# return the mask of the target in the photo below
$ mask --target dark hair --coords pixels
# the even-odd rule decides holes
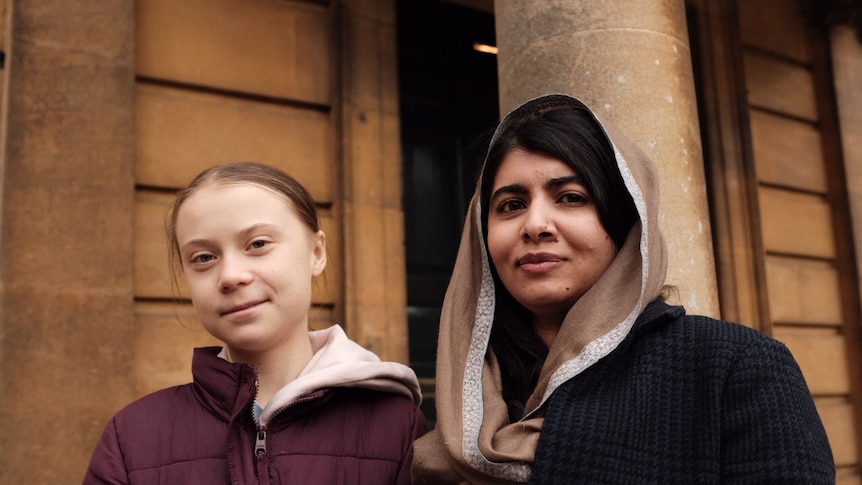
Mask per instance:
[[[177,193],[166,224],[166,230],[169,243],[169,263],[174,279],[181,272],[182,264],[176,230],[178,212],[184,202],[192,195],[206,186],[250,183],[272,191],[284,197],[295,209],[301,221],[315,234],[319,231],[319,220],[313,199],[306,189],[296,180],[279,169],[267,165],[250,162],[237,162],[214,166],[203,171],[185,188]]]
[[[487,241],[487,227],[490,197],[495,176],[502,162],[512,150],[519,149],[556,158],[568,164],[581,178],[585,187],[592,195],[601,224],[612,239],[617,248],[621,247],[637,218],[637,210],[619,171],[613,148],[604,131],[587,107],[572,98],[551,96],[531,110],[526,105],[505,119],[490,145],[481,177],[481,208],[483,233]],[[536,385],[543,364],[549,349],[539,337],[532,324],[529,311],[517,302],[504,287],[492,265],[492,271],[496,288],[496,308],[490,343],[499,363],[503,385],[503,397],[507,404],[510,421],[516,421],[523,416],[525,404]]]

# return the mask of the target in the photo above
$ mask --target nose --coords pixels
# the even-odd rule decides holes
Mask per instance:
[[[539,201],[535,201],[528,206],[525,216],[523,231],[523,237],[527,240],[537,241],[548,240],[556,240],[557,236],[557,230],[553,221],[551,209],[544,203]]]
[[[229,292],[237,288],[248,284],[253,280],[253,275],[243,258],[239,256],[223,255],[221,260],[218,284],[219,288],[222,292]]]

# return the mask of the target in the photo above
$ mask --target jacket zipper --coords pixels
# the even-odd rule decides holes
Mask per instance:
[[[267,443],[266,445],[267,431],[267,426],[258,424],[255,439],[255,445],[254,452],[258,463],[258,480],[262,483],[269,483],[268,468],[266,465]],[[312,400],[320,396],[317,391],[313,393],[302,397],[286,405],[279,409],[271,416],[270,421],[273,421],[278,414],[295,405],[303,402]],[[256,389],[253,403],[256,402],[258,388],[258,384],[256,381]]]
[[[255,455],[260,456],[266,453],[266,444],[267,426],[258,424],[257,428],[255,446]],[[279,409],[271,416],[270,421],[272,421],[281,413],[294,405],[314,399],[317,397],[316,393],[312,393],[312,395],[308,395],[291,402]],[[256,397],[257,393],[256,391],[254,402],[256,402]]]
[[[256,376],[255,383],[255,390],[252,402],[252,417],[257,427],[256,439],[254,452],[256,457],[260,457],[266,454],[266,427],[260,425],[256,416],[254,410],[257,405],[257,398],[259,391],[259,381]]]
[[[267,432],[266,427],[259,427],[256,434],[255,451],[256,459],[257,463],[258,479],[257,483],[261,485],[267,485],[271,483],[269,473],[269,465],[267,459],[267,453],[266,438]]]
[[[257,396],[259,392],[259,381],[255,378],[255,390],[252,402],[252,414],[253,420],[257,425],[257,430],[255,434],[255,443],[254,452],[256,459],[256,465],[259,484],[270,484],[269,471],[266,460],[267,448],[266,444],[267,430],[266,425],[260,425],[254,415],[254,407],[257,400]]]
[[[255,455],[259,457],[266,454],[266,427],[260,427],[257,432],[255,446]]]

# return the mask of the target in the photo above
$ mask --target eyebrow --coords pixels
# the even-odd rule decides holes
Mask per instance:
[[[521,184],[509,184],[511,185],[506,185],[499,188],[492,193],[490,199],[492,201],[502,194],[523,194],[528,193],[527,187]]]
[[[561,177],[549,179],[543,186],[547,189],[560,187],[572,183],[583,184],[582,178],[576,174],[569,176]],[[524,194],[529,192],[528,188],[522,184],[515,183],[513,184],[503,186],[494,191],[491,195],[490,200],[495,200],[500,194]]]
[[[545,188],[549,188],[558,187],[572,183],[583,185],[583,180],[579,175],[575,174],[570,176],[555,178],[551,179],[545,183]]]
[[[259,230],[267,228],[278,228],[277,224],[265,223],[256,223],[240,231],[240,236],[246,238],[251,234]],[[205,245],[210,243],[210,240],[203,238],[199,238],[197,239],[192,239],[181,246],[180,251],[181,255],[187,248],[199,245]]]

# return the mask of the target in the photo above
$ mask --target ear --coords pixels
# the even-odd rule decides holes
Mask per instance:
[[[326,238],[323,231],[318,231],[312,238],[313,245],[312,252],[312,275],[317,276],[321,274],[325,268],[327,263],[326,244]]]

